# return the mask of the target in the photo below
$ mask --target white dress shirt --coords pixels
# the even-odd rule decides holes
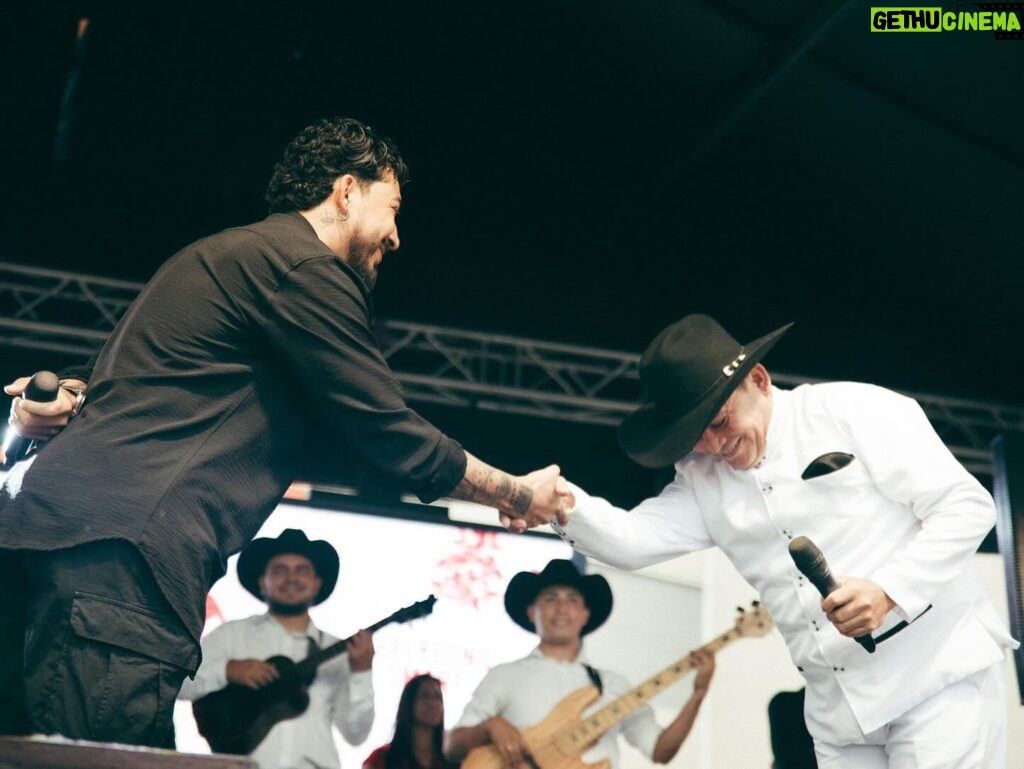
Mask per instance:
[[[455,728],[476,726],[491,717],[500,716],[520,730],[542,722],[569,693],[593,684],[585,668],[586,660],[582,652],[571,662],[550,658],[538,648],[525,658],[495,666],[482,679]],[[662,730],[655,721],[653,712],[649,706],[643,705],[606,732],[596,744],[582,754],[583,761],[590,763],[609,758],[612,769],[619,767],[617,736],[620,732],[628,742],[650,758]],[[589,713],[607,704],[633,687],[622,676],[602,669],[598,671],[602,682],[603,693],[600,699],[584,712]]]
[[[357,746],[367,738],[374,721],[374,695],[371,670],[352,674],[346,654],[321,664],[309,689],[310,703],[303,715],[277,723],[251,755],[262,769],[339,769],[339,760],[332,732],[332,724],[338,728],[347,742]],[[322,649],[336,642],[337,638],[321,631],[311,622],[305,633],[290,633],[266,613],[223,624],[202,640],[203,661],[194,680],[185,680],[179,698],[193,701],[227,686],[226,667],[228,660],[261,659],[282,655],[299,662],[308,656],[310,637]]]
[[[966,566],[996,518],[991,496],[950,454],[915,401],[871,384],[833,383],[772,390],[772,411],[765,458],[754,470],[736,471],[719,458],[692,453],[676,464],[676,478],[656,497],[646,500],[629,513],[573,487],[578,502],[562,535],[574,547],[607,563],[631,569],[717,545],[757,591],[784,637],[793,660],[807,681],[806,717],[813,737],[836,744],[853,743],[953,682],[1004,659],[1004,649],[1016,646]],[[787,549],[790,539],[806,535],[821,549],[834,575],[866,578],[878,583],[897,604],[875,637],[905,619],[913,623],[878,645],[874,655],[838,632],[821,611],[819,592],[795,567]],[[802,481],[803,470],[816,458],[832,451],[853,454],[854,460],[840,470]]]

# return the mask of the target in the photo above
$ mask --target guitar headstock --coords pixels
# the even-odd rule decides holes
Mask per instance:
[[[429,597],[397,611],[389,618],[390,621],[402,623],[430,615],[437,600],[434,595],[430,595]]]
[[[735,629],[742,637],[756,637],[763,636],[769,633],[773,626],[771,617],[759,601],[753,601],[749,610],[738,606],[739,615],[736,619]]]

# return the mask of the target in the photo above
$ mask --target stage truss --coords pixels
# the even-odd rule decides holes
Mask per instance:
[[[382,320],[376,329],[383,353],[403,385],[409,400],[588,424],[614,426],[642,400],[643,392],[637,373],[638,356],[631,353],[532,340],[395,320]],[[86,356],[99,347],[143,284],[0,262],[0,345]],[[1024,408],[918,393],[906,393],[920,402],[936,430],[959,460],[975,475],[992,476],[992,439],[999,433],[1024,432]],[[785,387],[815,381],[810,378],[775,372],[773,378]]]

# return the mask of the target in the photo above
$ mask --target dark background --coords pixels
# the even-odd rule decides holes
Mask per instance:
[[[378,316],[637,352],[665,325],[692,311],[709,312],[744,342],[792,320],[797,324],[767,360],[777,370],[811,377],[863,380],[901,389],[1020,405],[1020,258],[1024,236],[1024,41],[995,41],[991,33],[871,34],[868,3],[739,0],[375,3],[249,0],[249,2],[34,3],[2,11],[1,260],[143,281],[176,249],[201,236],[264,216],[263,189],[280,151],[299,128],[320,116],[356,116],[396,139],[412,169],[399,222],[403,248],[386,260],[376,294]],[[622,458],[611,429],[430,407],[421,409],[475,453],[518,472],[557,460],[569,475],[625,504],[652,490],[661,479]],[[55,355],[0,348],[0,374],[7,379],[62,362]],[[83,15],[91,20],[76,63],[75,25]]]

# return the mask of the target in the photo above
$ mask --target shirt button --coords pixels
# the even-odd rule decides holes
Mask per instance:
[[[763,493],[767,495],[772,493],[774,487],[770,484],[764,484],[761,489]]]

